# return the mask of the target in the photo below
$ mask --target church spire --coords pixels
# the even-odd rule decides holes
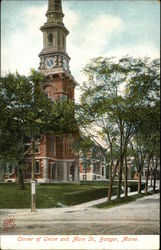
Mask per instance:
[[[53,10],[58,11],[62,11],[62,7],[61,0],[49,0],[48,5],[48,11],[55,11]]]
[[[69,67],[69,63],[70,59],[66,51],[66,38],[69,33],[69,32],[64,25],[63,20],[64,15],[62,11],[62,4],[61,0],[48,0],[48,8],[46,14],[47,18],[47,22],[45,22],[43,26],[39,27],[43,33],[43,48],[39,55],[40,57],[40,65],[39,69],[44,73],[47,75],[56,74],[59,72],[63,72],[67,74],[71,74]]]
[[[48,9],[46,14],[47,18],[47,22],[53,22],[62,23],[62,22],[64,15],[62,11],[62,5],[61,0],[49,0],[48,3]]]

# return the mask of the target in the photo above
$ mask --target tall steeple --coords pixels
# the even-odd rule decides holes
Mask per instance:
[[[62,22],[64,15],[62,11],[62,5],[61,0],[49,0],[48,5],[48,10],[46,14],[48,22],[53,22],[62,23]]]
[[[59,100],[74,100],[74,95],[76,83],[69,69],[69,62],[70,58],[66,51],[66,38],[69,33],[64,25],[63,20],[64,15],[62,11],[62,4],[61,0],[48,0],[48,8],[46,14],[47,20],[44,24],[40,29],[43,34],[43,48],[39,55],[40,59],[40,65],[39,70],[46,76],[42,85],[43,90],[50,99],[54,101]],[[42,170],[41,177],[44,182],[48,181],[52,182],[56,181],[67,182],[71,181],[78,182],[79,178],[79,165],[78,156],[73,152],[72,145],[72,141],[74,141],[74,135],[69,135],[66,133],[62,135],[50,135],[50,133],[47,133],[40,142],[40,150],[38,154],[39,162],[41,164]]]
[[[47,18],[47,22],[39,29],[43,32],[43,49],[39,55],[40,57],[40,66],[39,68],[44,74],[49,75],[64,71],[65,72],[69,74],[70,74],[69,66],[69,62],[70,58],[67,53],[66,50],[66,37],[69,33],[69,32],[66,28],[63,23],[63,19],[64,15],[62,11],[62,4],[61,0],[48,0],[48,9],[46,13]]]

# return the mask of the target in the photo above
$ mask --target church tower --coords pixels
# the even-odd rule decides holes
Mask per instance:
[[[48,0],[48,9],[46,13],[47,20],[44,24],[40,29],[43,34],[43,48],[39,55],[40,59],[40,64],[39,69],[46,77],[42,87],[44,91],[52,100],[63,99],[69,99],[74,100],[74,91],[76,83],[70,71],[69,66],[70,57],[68,55],[66,51],[66,38],[69,32],[64,25],[63,20],[64,15],[62,11],[62,4],[61,0]],[[73,151],[71,145],[72,145],[73,137],[72,135],[65,134],[61,136],[59,135],[55,135],[45,134],[41,140],[38,149],[38,151],[35,156],[36,162],[36,166],[35,177],[38,182],[79,182],[79,162],[78,158]]]
[[[69,32],[64,25],[63,20],[64,15],[62,11],[62,5],[61,0],[48,0],[48,9],[46,13],[47,18],[47,22],[40,28],[43,33],[43,48],[39,55],[40,59],[40,66],[39,68],[41,72],[45,74],[47,78],[46,83],[44,86],[44,90],[48,95],[49,98],[54,99],[61,98],[65,98],[74,99],[74,90],[76,82],[72,76],[69,68],[69,64],[70,58],[66,51],[66,38]]]

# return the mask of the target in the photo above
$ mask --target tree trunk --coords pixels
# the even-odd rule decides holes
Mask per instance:
[[[127,161],[127,157],[125,154],[125,163],[124,176],[124,196],[127,197],[128,195],[128,186],[127,182],[128,176],[127,177],[128,173]]]
[[[32,125],[32,162],[31,177],[31,211],[34,212],[36,211],[36,193],[35,189],[36,191],[35,182],[35,146],[34,133],[34,129]]]
[[[113,180],[112,175],[113,161],[113,146],[111,142],[110,145],[110,161],[111,161],[109,165],[109,180],[108,195],[107,199],[108,197],[108,201],[111,201],[112,193]]]
[[[154,180],[155,170],[154,157],[152,157],[152,161],[151,174],[151,187],[154,187]]]
[[[153,177],[152,179],[153,173],[152,168],[150,168],[150,185],[152,188],[152,181]]]
[[[148,191],[148,187],[149,173],[150,162],[150,158],[149,156],[147,170],[146,175],[146,179],[145,188],[145,192],[147,195]]]
[[[21,167],[19,167],[18,170],[18,182],[20,186],[20,189],[25,189],[24,181],[23,176],[23,172]]]
[[[109,182],[108,195],[108,201],[111,201],[112,193],[113,180],[111,179]]]
[[[154,176],[153,187],[153,191],[155,194],[156,184],[156,167],[154,170]]]
[[[141,172],[138,172],[138,193],[141,193]]]
[[[87,179],[87,170],[85,168],[85,182]]]
[[[158,161],[157,156],[156,159],[154,171],[154,177],[153,190],[154,194],[155,193],[156,185],[156,177],[157,173]]]
[[[122,142],[123,138],[122,134],[121,132],[120,145],[120,161],[119,176],[119,180],[118,187],[117,198],[119,199],[121,194],[122,180],[122,175],[123,163],[124,159],[123,154],[123,147],[122,149],[123,145],[123,140]]]
[[[114,171],[112,171],[113,162],[109,167],[109,185],[108,196],[108,200],[111,200],[112,192],[113,183],[116,175],[117,170],[120,160],[117,160]]]
[[[118,187],[117,198],[120,198],[122,186],[122,165],[120,161],[119,175],[119,180]]]
[[[109,179],[109,169],[110,167],[108,163],[106,166],[106,178]]]
[[[113,162],[111,157],[111,164],[109,166],[109,181],[108,196],[108,201],[111,201],[112,192],[113,180],[112,176],[112,172]],[[111,154],[112,156],[112,151]]]

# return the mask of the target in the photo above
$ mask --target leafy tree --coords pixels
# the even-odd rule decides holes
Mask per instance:
[[[150,165],[152,165],[154,176],[154,186],[153,188],[155,192],[156,176],[156,175],[158,164],[158,163],[160,156],[160,133],[159,129],[160,125],[160,112],[158,104],[156,105],[151,107],[149,106],[145,111],[144,109],[144,114],[142,114],[142,123],[138,132],[134,138],[133,143],[133,150],[135,158],[135,162],[137,163],[138,161],[137,168],[138,166],[137,171],[139,175],[138,190],[139,194],[141,191],[141,171],[142,171],[145,164],[146,162],[147,164],[146,179],[146,184],[145,191],[148,192],[148,179],[150,171]]]
[[[14,74],[9,74],[0,78],[0,98],[1,106],[0,129],[0,148],[1,146],[0,154],[1,162],[11,162],[17,166],[19,172],[21,187],[23,187],[22,170],[25,163],[25,156],[30,150],[32,153],[32,179],[34,179],[35,160],[34,156],[36,144],[43,134],[50,132],[59,134],[68,133],[73,133],[77,129],[74,114],[74,102],[67,100],[51,101],[42,90],[42,85],[45,77],[41,74],[33,69],[30,76],[22,76],[18,73]],[[32,142],[30,147],[26,152],[26,141]]]
[[[93,149],[94,143],[89,137],[90,136],[85,136],[84,134],[79,132],[79,136],[76,137],[78,138],[74,141],[73,146],[74,150],[78,153],[82,160],[82,164],[83,170],[85,173],[85,181],[87,178],[87,172],[90,161],[88,155],[91,149],[92,147]]]
[[[139,111],[137,114],[138,118],[140,121],[139,129],[137,133],[133,139],[133,143],[135,144],[135,151],[133,147],[135,158],[135,162],[138,162],[137,167],[138,174],[139,178],[138,187],[138,192],[141,192],[141,172],[144,166],[144,163],[147,162],[146,186],[145,190],[148,191],[148,184],[149,168],[151,160],[155,157],[156,168],[154,168],[154,177],[156,174],[156,170],[159,158],[160,158],[160,63],[158,59],[151,61],[150,62],[147,58],[144,67],[143,75],[139,74],[134,77],[131,81],[128,86],[131,97],[136,99],[138,107],[140,105]],[[154,191],[155,189],[155,180],[154,182]],[[142,76],[142,82],[140,79]]]
[[[124,168],[125,184],[125,196],[127,196],[127,164],[124,164],[124,160],[126,156],[129,143],[134,136],[139,130],[142,120],[139,118],[144,106],[148,100],[154,100],[149,86],[154,85],[153,82],[157,82],[158,77],[155,73],[158,61],[156,60],[151,62],[146,58],[142,59],[138,58],[125,57],[116,62],[110,58],[101,58],[101,57],[92,60],[85,68],[84,71],[87,77],[87,81],[81,86],[82,91],[81,102],[79,107],[78,122],[83,131],[85,131],[100,147],[100,149],[106,148],[106,152],[105,157],[107,162],[110,161],[109,172],[109,184],[108,199],[111,200],[112,188],[113,182],[117,172],[119,172],[118,195],[117,195],[119,199],[121,191],[122,174]],[[110,155],[110,159],[106,159],[108,155]],[[152,68],[150,65],[156,65]]]

